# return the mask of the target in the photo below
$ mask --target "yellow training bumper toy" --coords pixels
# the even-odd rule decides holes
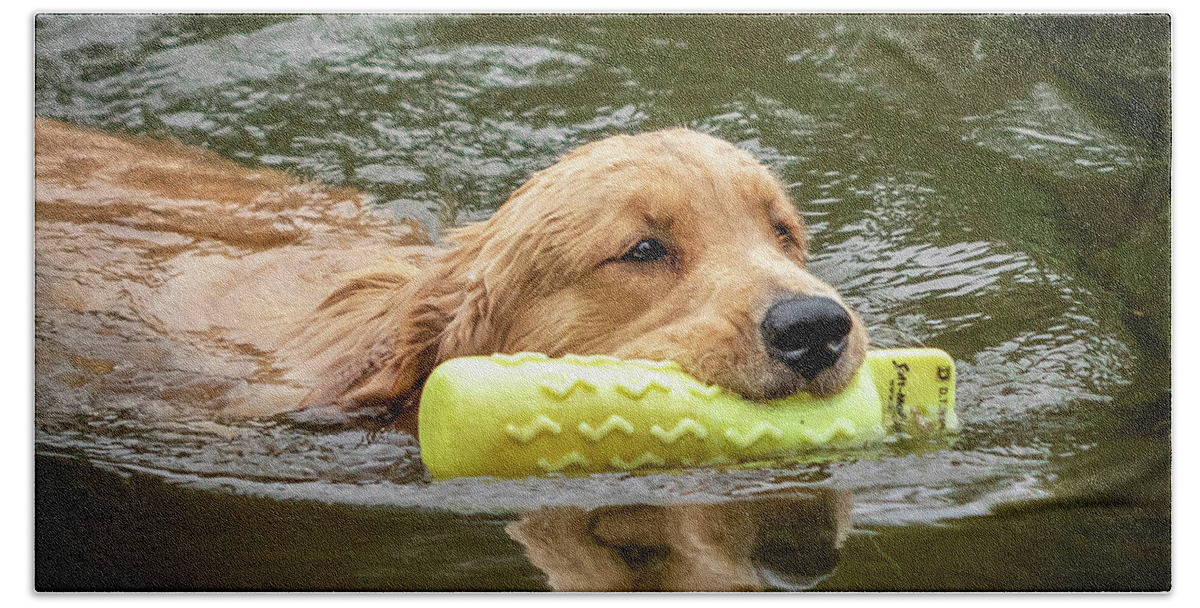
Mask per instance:
[[[888,429],[911,432],[956,431],[954,361],[945,351],[927,348],[870,350],[863,366],[844,392],[824,399],[801,393],[767,403],[754,402],[687,376],[676,363],[570,355],[557,359],[534,353],[452,359],[438,366],[425,382],[419,413],[419,434],[423,461],[434,477],[485,476],[512,478],[558,472],[571,474],[653,468],[729,464],[792,455],[816,448],[858,447],[883,438]]]

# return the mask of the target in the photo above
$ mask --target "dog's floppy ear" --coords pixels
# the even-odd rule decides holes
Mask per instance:
[[[365,418],[390,421],[414,415],[424,381],[438,363],[451,357],[492,352],[497,331],[489,325],[494,301],[477,265],[479,228],[470,225],[453,233],[459,245],[442,256],[423,272],[414,271],[415,279],[393,274],[378,274],[357,278],[331,294],[284,349],[291,376],[313,389],[301,402],[301,410],[290,415],[294,420],[325,424],[341,424]],[[412,420],[400,420],[402,427]]]
[[[567,262],[572,236],[579,221],[567,219],[563,215],[570,207],[552,204],[561,193],[548,190],[545,170],[535,174],[514,192],[503,206],[487,221],[467,225],[453,230],[448,237],[458,245],[441,260],[442,285],[451,286],[437,298],[448,317],[440,339],[438,357],[441,361],[454,357],[503,352],[520,337],[510,335],[513,313],[561,281],[570,266]],[[518,199],[539,198],[550,199],[539,205],[520,204]]]
[[[290,377],[312,388],[291,417],[299,421],[327,424],[343,424],[366,417],[390,422],[415,406],[424,380],[436,364],[437,343],[447,318],[434,308],[423,304],[418,293],[423,286],[422,281],[395,274],[376,274],[355,279],[334,292],[321,304],[300,330],[279,353],[288,363]]]

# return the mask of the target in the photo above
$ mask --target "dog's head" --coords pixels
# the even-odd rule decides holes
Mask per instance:
[[[779,181],[749,154],[722,140],[682,128],[633,136],[617,136],[584,146],[526,182],[488,221],[455,232],[458,248],[447,260],[450,281],[456,273],[464,295],[437,348],[439,358],[497,352],[538,351],[553,356],[574,353],[677,361],[688,373],[756,400],[783,396],[801,390],[827,395],[844,388],[863,360],[868,342],[863,324],[833,288],[805,270],[807,233]]]
[[[457,356],[535,351],[555,356],[572,353],[677,361],[689,374],[754,399],[778,398],[800,390],[826,395],[842,390],[863,361],[868,342],[864,325],[833,288],[805,270],[807,233],[778,179],[749,154],[724,141],[682,128],[631,136],[617,136],[583,146],[527,181],[489,220],[462,228],[450,235],[455,245],[395,303],[406,311],[391,346],[396,356],[372,369],[384,372],[356,389],[414,396],[435,363]]]

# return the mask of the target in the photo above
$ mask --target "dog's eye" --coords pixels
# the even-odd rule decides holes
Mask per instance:
[[[628,250],[621,258],[622,261],[637,262],[651,262],[659,259],[667,255],[668,251],[664,245],[656,239],[648,238],[640,241]]]
[[[774,233],[777,240],[786,245],[794,244],[795,241],[791,231],[786,225],[780,223],[774,224]]]

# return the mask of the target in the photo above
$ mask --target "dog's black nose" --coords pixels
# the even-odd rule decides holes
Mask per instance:
[[[844,351],[851,326],[851,319],[846,309],[829,297],[791,297],[777,302],[766,311],[761,327],[764,343],[771,356],[783,362],[808,380],[812,380],[818,373],[834,364]]]

